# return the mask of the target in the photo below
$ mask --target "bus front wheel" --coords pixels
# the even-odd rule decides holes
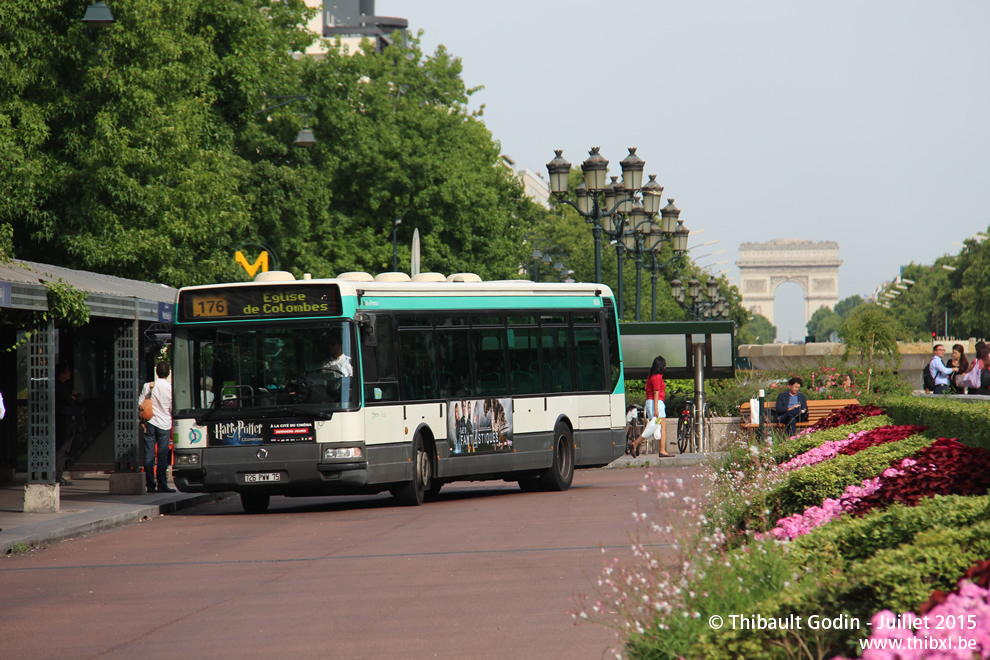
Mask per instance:
[[[242,507],[247,514],[257,514],[264,513],[268,508],[270,501],[270,495],[264,494],[241,492],[240,496]]]
[[[571,431],[564,423],[558,423],[554,428],[553,455],[552,464],[540,475],[540,482],[545,491],[566,491],[571,485],[574,472],[574,449]]]
[[[414,469],[413,478],[401,486],[391,491],[401,504],[407,506],[418,506],[423,504],[427,492],[431,490],[432,467],[429,455],[426,450],[425,444],[421,435],[417,434],[413,444],[413,457]]]

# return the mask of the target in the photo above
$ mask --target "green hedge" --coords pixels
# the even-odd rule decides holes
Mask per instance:
[[[925,434],[931,437],[957,438],[966,445],[990,450],[990,402],[961,400],[948,396],[941,397],[891,396],[883,399],[881,404],[886,410],[888,416],[900,425],[914,424],[929,426]]]
[[[832,545],[832,557],[825,559],[829,548],[823,548],[815,567],[798,566],[802,572],[811,569],[808,575],[770,598],[754,603],[745,613],[749,616],[759,614],[767,618],[801,617],[805,623],[811,614],[830,619],[841,616],[859,619],[860,629],[810,631],[807,627],[795,634],[786,631],[733,629],[729,624],[717,631],[703,631],[685,658],[794,658],[803,644],[823,651],[817,657],[829,657],[842,652],[854,658],[859,652],[857,641],[870,636],[871,630],[867,625],[874,614],[883,608],[896,612],[913,611],[927,600],[934,589],[951,590],[970,567],[990,555],[990,521],[985,520],[960,529],[947,526],[937,526],[917,533],[911,543],[879,551],[869,559],[846,563]],[[719,613],[728,621],[727,615],[741,612]]]
[[[835,561],[836,554],[845,562],[861,561],[874,555],[881,550],[895,548],[903,544],[912,542],[917,534],[935,527],[962,528],[990,519],[990,496],[962,496],[955,495],[923,498],[912,508],[898,502],[887,509],[856,518],[845,516],[792,541],[788,547],[790,560],[795,566],[806,567]]]

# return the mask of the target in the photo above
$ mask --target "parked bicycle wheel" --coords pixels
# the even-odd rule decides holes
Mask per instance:
[[[693,407],[687,404],[679,415],[677,425],[677,445],[680,453],[685,453],[690,445],[691,439],[693,436],[694,425],[693,412]]]

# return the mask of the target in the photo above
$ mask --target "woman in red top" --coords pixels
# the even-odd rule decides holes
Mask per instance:
[[[664,358],[658,355],[654,360],[645,386],[646,392],[646,419],[656,419],[661,432],[659,454],[660,458],[672,456],[666,452],[665,411],[665,387],[663,377],[666,362]],[[638,447],[645,438],[641,436],[633,443],[632,452],[634,456],[638,455]]]

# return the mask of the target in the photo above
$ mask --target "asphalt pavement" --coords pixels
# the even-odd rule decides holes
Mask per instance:
[[[109,495],[109,473],[67,473],[72,485],[60,486],[60,510],[56,513],[24,513],[25,474],[18,474],[14,482],[0,483],[0,556],[37,549],[72,539],[86,536],[150,519],[201,504],[232,496],[232,493],[197,494],[176,492],[172,493],[150,493],[139,495]],[[675,467],[705,464],[709,458],[703,454],[684,454],[662,459],[655,454],[644,454],[634,458],[626,455],[615,460],[607,468],[624,468]]]

